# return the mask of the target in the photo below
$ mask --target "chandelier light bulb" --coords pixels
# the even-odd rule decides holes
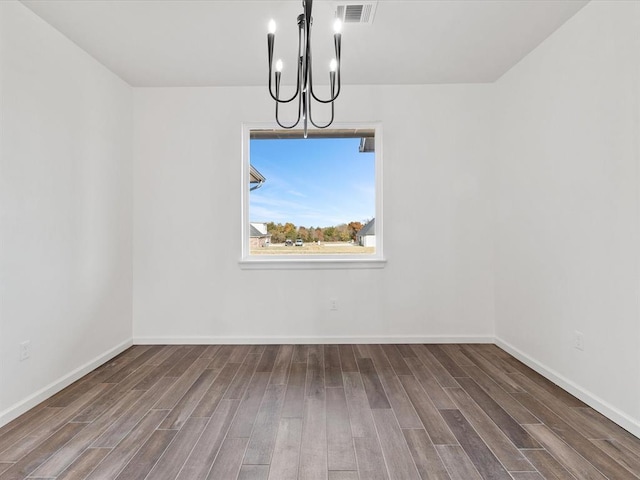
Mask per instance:
[[[337,17],[333,25],[334,33],[338,34],[341,33],[342,27],[342,21],[338,18]]]
[[[330,67],[329,67],[331,72],[335,72],[337,69],[337,61],[335,58],[330,61]]]
[[[272,19],[271,19],[268,24],[268,33],[273,34],[275,34],[276,30],[276,22]]]
[[[276,72],[282,72],[283,67],[283,63],[281,59],[279,59],[276,61],[275,68]]]

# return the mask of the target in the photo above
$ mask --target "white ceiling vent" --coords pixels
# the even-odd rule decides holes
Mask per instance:
[[[372,24],[377,6],[377,1],[359,1],[347,1],[337,2],[336,13],[336,17],[346,23]]]

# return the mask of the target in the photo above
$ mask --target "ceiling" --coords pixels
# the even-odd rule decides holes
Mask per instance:
[[[22,0],[22,3],[131,85],[139,87],[177,86],[263,86],[267,79],[266,34],[268,21],[273,17],[278,25],[275,56],[284,61],[283,83],[293,82],[292,67],[296,50],[296,17],[302,10],[301,0]],[[346,24],[343,29],[342,48],[342,76],[344,84],[424,84],[493,82],[525,56],[586,4],[588,0],[379,0],[373,25]],[[314,25],[312,40],[314,56],[314,81],[319,84],[321,69],[326,68],[332,55],[332,21],[337,1],[315,0],[313,5]]]

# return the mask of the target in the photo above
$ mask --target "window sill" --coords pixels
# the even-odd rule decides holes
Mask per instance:
[[[369,258],[365,259],[349,257],[350,258],[338,258],[316,257],[314,258],[302,257],[293,258],[289,257],[247,258],[239,261],[239,265],[242,270],[304,270],[337,269],[380,269],[385,267],[386,263],[386,259],[376,258]]]

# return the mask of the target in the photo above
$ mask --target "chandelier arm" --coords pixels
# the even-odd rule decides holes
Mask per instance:
[[[332,89],[331,98],[325,100],[317,97],[314,92],[312,79],[311,66],[310,69],[309,75],[310,85],[310,91],[312,96],[317,102],[325,104],[332,103],[338,98],[341,89],[340,70],[339,63],[336,70],[337,82],[337,91],[334,95],[334,89],[332,84]]]
[[[270,67],[269,78],[269,91],[272,98],[276,103],[284,104],[285,103],[289,103],[294,100],[295,100],[299,93],[300,89],[300,83],[298,83],[297,88],[295,93],[291,98],[287,99],[280,99],[278,93],[274,94],[272,91],[271,69]]]
[[[279,84],[276,88],[276,94],[274,95],[272,87],[272,79],[273,75],[272,64],[273,49],[274,43],[274,38],[272,35],[268,40],[269,69],[269,82],[268,86],[270,95],[275,102],[280,103],[288,103],[294,100],[298,95],[300,91],[300,81],[297,82],[297,86],[296,90],[294,94],[291,98],[285,100],[279,98]],[[298,65],[298,70],[297,75],[299,79],[300,76],[301,62],[299,60]],[[298,50],[300,50],[300,37],[299,40],[299,45]]]
[[[311,101],[309,104],[309,119],[313,126],[319,129],[323,129],[329,127],[332,123],[334,119],[334,103],[330,101],[331,105],[331,117],[329,121],[324,125],[319,125],[314,122],[312,118],[311,109]],[[335,84],[333,75],[329,75],[331,76],[331,95],[333,98],[334,94]]]
[[[334,36],[335,55],[336,63],[336,73],[338,86],[335,95],[332,90],[331,98],[327,100],[322,99],[316,96],[313,89],[313,85],[311,81],[311,93],[314,99],[319,102],[325,104],[334,102],[338,97],[340,93],[341,89],[341,34],[337,32]]]
[[[276,101],[275,108],[275,116],[277,124],[282,128],[287,129],[291,129],[295,127],[299,124],[301,116],[302,99],[302,95],[298,95],[298,116],[296,120],[293,124],[287,126],[281,123],[279,119],[279,104],[284,102],[280,102]],[[301,74],[300,69],[298,69],[298,86],[301,84],[300,80]],[[279,93],[279,83],[277,80],[276,85],[276,97]]]
[[[299,121],[291,125],[285,125],[281,123],[279,119],[277,113],[276,116],[276,122],[281,128],[286,129],[292,129],[296,127],[298,125]]]
[[[327,104],[332,103],[338,98],[340,91],[340,79],[338,74],[338,86],[337,93],[331,98],[326,100],[318,98],[313,91],[311,88],[311,92],[314,99],[315,100],[320,103]]]
[[[329,122],[324,125],[319,125],[314,122],[312,118],[311,111],[311,106],[309,106],[309,120],[313,126],[319,129],[324,129],[330,126],[332,123],[334,119],[334,105],[335,104],[331,103],[331,118]]]

